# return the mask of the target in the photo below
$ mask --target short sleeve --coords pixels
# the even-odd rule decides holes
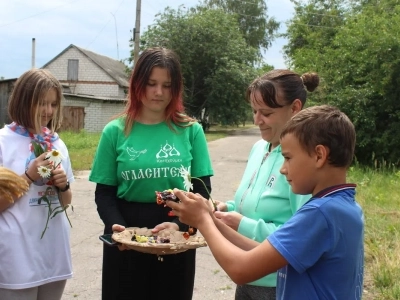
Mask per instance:
[[[118,129],[114,122],[107,124],[103,130],[95,155],[92,166],[92,169],[89,178],[90,181],[102,184],[115,186],[118,185],[117,178],[117,154],[116,149],[117,129]]]
[[[207,143],[204,132],[200,124],[196,123],[192,124],[190,129],[192,130],[191,134],[192,152],[192,156],[193,158],[191,166],[191,175],[194,177],[211,176],[213,175],[213,171]]]
[[[319,208],[311,205],[305,205],[289,220],[283,226],[268,237],[269,241],[273,246],[287,261],[297,272],[302,273],[317,262],[323,254],[331,249],[332,242],[330,236],[330,232],[328,223],[324,215]]]

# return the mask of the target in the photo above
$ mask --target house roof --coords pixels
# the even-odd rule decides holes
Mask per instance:
[[[19,78],[11,78],[7,79],[4,79],[0,80],[0,83],[5,82],[12,82],[17,80]]]
[[[75,48],[88,58],[88,59],[92,61],[102,69],[117,82],[120,86],[127,87],[129,85],[128,81],[128,77],[125,71],[127,67],[123,63],[119,61],[106,56],[104,56],[71,44],[59,54],[51,60],[45,64],[42,68],[44,68],[55,60],[71,48]]]
[[[102,101],[106,101],[121,102],[125,102],[126,100],[126,98],[120,98],[108,97],[104,97],[89,95],[79,94],[75,94],[63,92],[64,99],[65,98],[75,98],[86,99]]]

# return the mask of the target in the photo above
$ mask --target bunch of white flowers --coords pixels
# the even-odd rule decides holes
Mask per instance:
[[[53,218],[60,213],[65,212],[65,214],[71,227],[72,225],[67,214],[66,210],[70,205],[64,205],[62,201],[62,195],[57,187],[56,188],[60,205],[53,208],[51,201],[48,197],[52,194],[52,187],[48,187],[45,192],[43,196],[38,199],[38,205],[43,201],[47,204],[48,208],[47,220],[43,231],[41,235],[41,239],[42,239],[48,227],[49,220]],[[38,167],[38,172],[43,179],[50,179],[52,171],[59,167],[62,161],[63,157],[59,150],[54,149],[47,152],[45,159],[50,161],[50,167],[44,166]],[[32,142],[33,149],[36,157],[38,157],[48,149],[43,149],[40,145],[35,142]],[[74,208],[71,206],[72,210]]]

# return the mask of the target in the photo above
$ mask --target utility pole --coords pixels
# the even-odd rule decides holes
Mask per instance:
[[[134,68],[138,59],[139,54],[139,50],[140,32],[140,25],[141,5],[141,0],[137,0],[136,5],[136,19],[134,33]]]
[[[35,68],[35,53],[36,49],[35,38],[32,38],[32,56],[31,65],[32,69]]]

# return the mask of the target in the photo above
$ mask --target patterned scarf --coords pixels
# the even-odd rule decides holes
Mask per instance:
[[[7,126],[7,127],[16,133],[23,136],[30,137],[32,141],[34,141],[42,146],[43,149],[53,150],[53,144],[57,139],[58,141],[59,137],[57,133],[51,133],[51,131],[46,127],[42,127],[42,133],[40,134],[33,134],[28,131],[25,127],[21,126],[14,122],[5,126]],[[33,148],[31,143],[30,148],[31,152]]]

